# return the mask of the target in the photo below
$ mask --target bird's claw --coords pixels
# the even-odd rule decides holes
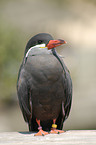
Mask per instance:
[[[42,130],[38,130],[40,131],[33,136],[44,136],[48,134],[48,132],[46,132],[41,129]]]
[[[50,134],[57,134],[64,133],[64,131],[62,130],[52,129],[50,132]]]

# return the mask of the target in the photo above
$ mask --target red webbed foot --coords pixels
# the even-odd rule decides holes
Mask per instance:
[[[56,119],[53,119],[52,130],[51,128],[50,134],[56,134],[65,133],[63,132],[65,131],[56,129],[57,127],[56,123],[55,125]]]
[[[50,134],[57,134],[64,133],[64,131],[63,130],[53,129],[50,131]]]
[[[41,129],[42,130],[38,130],[40,131],[33,136],[44,136],[48,134],[48,132],[46,132]]]
[[[39,127],[38,128],[39,132],[38,132],[33,136],[44,136],[48,134],[48,132],[43,131],[41,125],[40,124],[40,120],[36,119],[36,121]]]

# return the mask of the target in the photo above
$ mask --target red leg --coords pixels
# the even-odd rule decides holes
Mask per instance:
[[[35,119],[37,120],[36,121],[39,127],[38,128],[39,132],[34,135],[37,136],[43,136],[48,134],[48,132],[43,131],[41,125],[40,124],[40,120]]]
[[[52,128],[50,132],[52,134],[57,134],[65,132],[62,130],[57,130],[56,127],[57,129],[57,125],[54,123],[56,123],[56,119],[53,119],[53,121]]]

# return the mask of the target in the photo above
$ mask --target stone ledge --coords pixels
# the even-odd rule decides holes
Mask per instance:
[[[45,136],[38,136],[40,137],[34,136],[34,133],[28,132],[0,132],[0,145],[31,145],[29,144],[35,145],[33,144],[38,145],[84,145],[82,144],[87,145],[96,145],[96,130],[72,130],[68,131],[64,132],[66,133],[58,134],[49,134]]]

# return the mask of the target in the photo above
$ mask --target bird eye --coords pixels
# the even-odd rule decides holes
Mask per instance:
[[[38,40],[38,44],[41,44],[43,41],[42,40]]]

